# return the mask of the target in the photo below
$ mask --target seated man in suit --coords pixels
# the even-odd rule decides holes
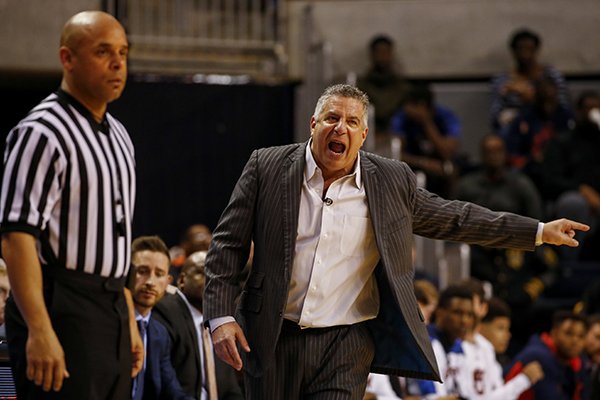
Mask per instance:
[[[171,278],[169,274],[170,259],[168,249],[164,242],[156,236],[143,236],[134,240],[132,244],[132,263],[135,275],[132,291],[137,323],[144,345],[145,355],[143,370],[134,379],[132,387],[132,396],[133,400],[166,399],[175,399],[186,400],[195,398],[186,394],[179,383],[171,362],[171,342],[166,328],[152,318],[152,310],[155,305],[164,295]]]
[[[199,251],[190,255],[186,260],[182,268],[177,281],[178,292],[174,294],[167,294],[155,307],[153,317],[162,322],[167,329],[173,344],[171,360],[180,382],[184,390],[195,395],[200,399],[207,399],[208,393],[207,375],[205,370],[204,347],[202,332],[203,327],[202,300],[205,278],[205,265],[206,251]],[[240,400],[244,398],[233,368],[214,356],[217,395],[219,400]],[[206,345],[212,346],[210,340]]]

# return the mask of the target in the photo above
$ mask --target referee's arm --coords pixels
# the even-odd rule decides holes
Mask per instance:
[[[52,389],[59,392],[63,383],[63,379],[70,377],[66,368],[63,349],[53,329],[44,300],[42,286],[42,272],[35,245],[36,239],[29,233],[15,231],[2,233],[2,253],[7,265],[7,270],[11,286],[11,293],[28,327],[28,336],[26,348],[27,364],[27,378],[34,381],[36,385],[43,385],[43,390],[48,391]]]

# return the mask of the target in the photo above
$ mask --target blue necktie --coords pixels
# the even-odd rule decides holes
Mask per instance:
[[[132,395],[133,400],[141,400],[143,396],[145,368],[143,366],[141,370],[138,374],[134,379],[132,392],[133,396]],[[146,337],[146,333],[147,323],[146,321],[139,319],[137,323],[140,335],[143,342]]]

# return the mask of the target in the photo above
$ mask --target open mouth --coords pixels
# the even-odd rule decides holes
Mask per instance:
[[[333,142],[329,142],[328,146],[329,150],[337,154],[343,154],[347,146],[342,143],[335,142],[331,141]]]

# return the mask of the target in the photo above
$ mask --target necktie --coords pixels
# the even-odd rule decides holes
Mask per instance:
[[[144,382],[145,368],[143,368],[134,379],[133,388],[133,399],[138,400],[142,399],[143,394]],[[142,341],[145,341],[146,335],[147,322],[141,319],[137,321],[138,328]]]
[[[214,357],[211,344],[211,340],[208,328],[201,327],[202,335],[202,342],[203,348],[205,376],[206,382],[206,388],[208,392],[208,396],[209,400],[217,400],[218,398],[215,370]]]

